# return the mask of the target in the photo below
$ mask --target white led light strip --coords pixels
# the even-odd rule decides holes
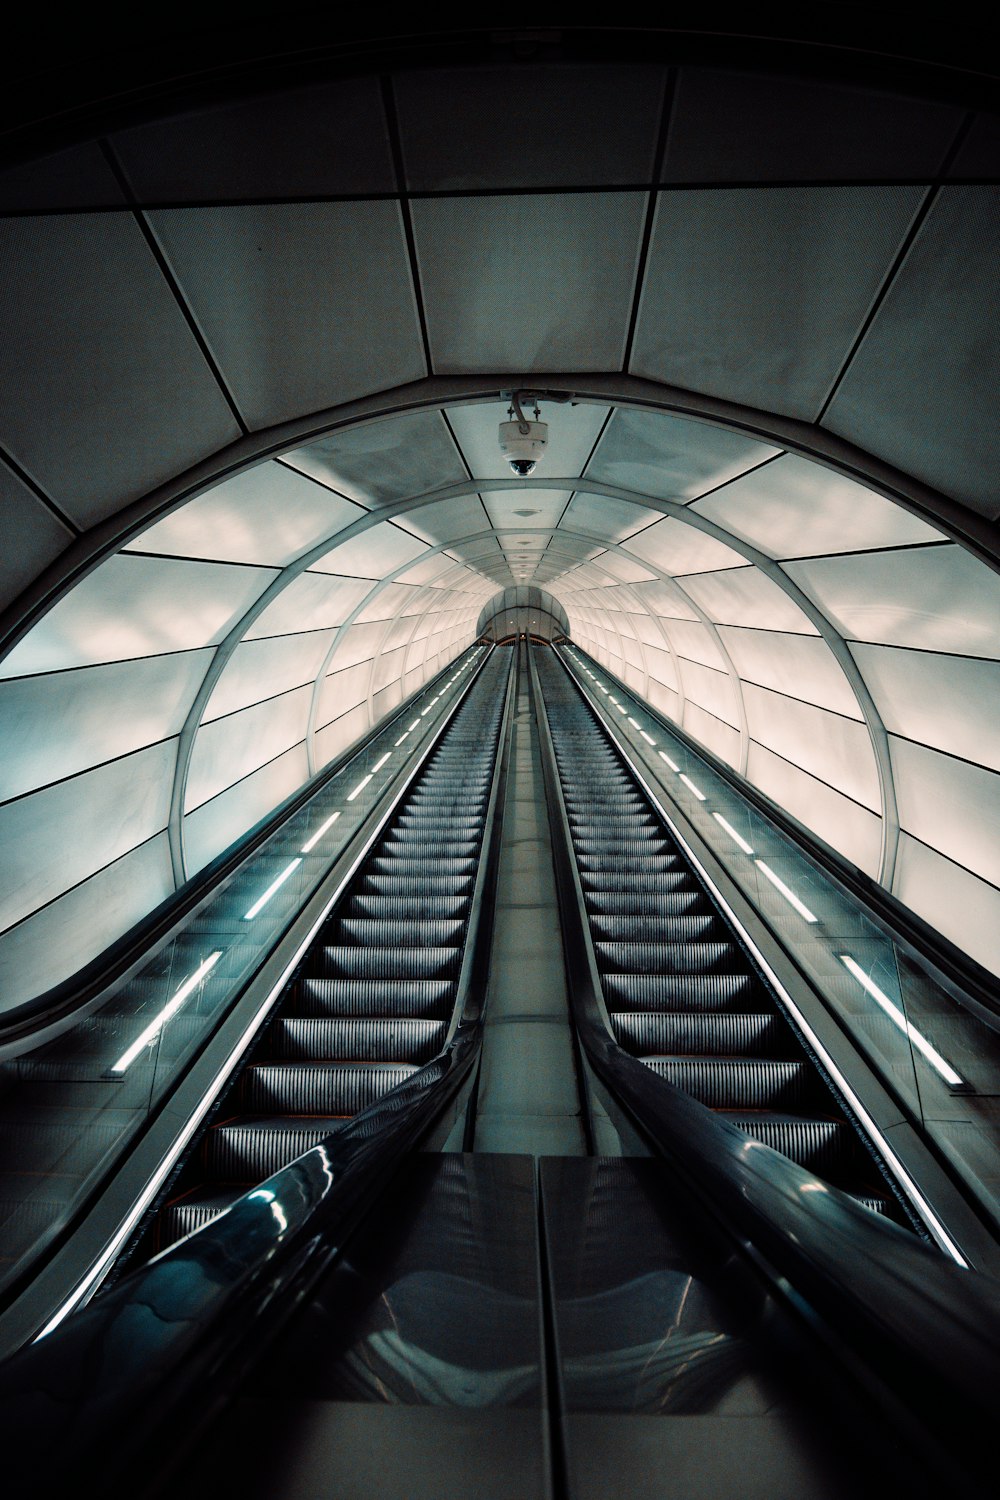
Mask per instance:
[[[870,978],[851,955],[839,954],[841,961],[852,975],[875,1000],[899,1029],[905,1034],[945,1081],[952,1087],[961,1086],[966,1082],[922,1034],[912,1025],[900,1009]]]

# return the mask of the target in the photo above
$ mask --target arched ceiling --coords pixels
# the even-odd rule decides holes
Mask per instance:
[[[6,744],[0,843],[11,853],[0,908],[0,974],[14,987],[58,931],[64,944],[120,932],[473,639],[482,608],[503,588],[538,585],[560,601],[576,639],[701,741],[985,962],[996,962],[998,683],[996,347],[984,335],[996,296],[998,120],[953,95],[686,62],[541,60],[339,77],[136,122],[0,173],[0,320],[2,580],[8,603],[0,701]],[[511,477],[496,441],[511,388],[541,390],[550,448],[530,481]]]

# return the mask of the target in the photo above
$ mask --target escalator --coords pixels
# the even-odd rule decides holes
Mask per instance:
[[[249,1189],[323,1141],[409,1079],[441,1052],[451,1029],[468,941],[473,893],[484,845],[487,810],[500,736],[510,655],[495,651],[443,737],[289,981],[259,1042],[218,1106],[198,1148],[180,1170],[160,1211],[142,1232],[128,1261],[141,1261],[218,1217]]]
[[[35,1499],[92,1478],[109,1495],[215,1497],[236,1488],[250,1500],[481,1495],[487,1500],[588,1500],[623,1491],[657,1500],[837,1500],[885,1493],[981,1495],[976,1466],[989,1448],[991,1394],[1000,1379],[1000,1305],[991,1279],[962,1272],[931,1247],[756,962],[735,935],[550,651],[523,646],[517,652],[522,755],[511,755],[505,822],[495,770],[509,655],[498,650],[290,980],[272,1020],[132,1256],[133,1269],[55,1333],[0,1367],[0,1430],[13,1451],[12,1493]],[[578,1094],[587,1144],[575,1155],[526,1155],[522,1145],[470,1150],[476,1107],[466,996],[473,962],[489,977],[489,949],[467,943],[483,893],[484,824],[497,828],[490,855],[518,887],[508,922],[545,897],[523,860],[548,807],[575,1036],[558,1089]],[[507,960],[517,1013],[494,1019],[493,1066],[534,1066],[552,1022],[529,992],[527,961]],[[432,1095],[461,1041],[471,1087],[444,1131]]]
[[[694,869],[599,726],[596,717],[550,654],[538,654],[538,671],[608,1020],[617,1043],[661,1078],[722,1115],[750,1137],[783,1154],[872,1209],[907,1224],[914,1223],[874,1156],[749,954],[711,898]]]

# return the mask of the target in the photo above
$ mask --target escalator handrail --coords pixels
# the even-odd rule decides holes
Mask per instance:
[[[746,1248],[778,1291],[811,1311],[842,1352],[876,1381],[878,1397],[916,1420],[915,1433],[934,1436],[939,1453],[960,1454],[972,1477],[992,1444],[1000,1387],[1000,1280],[958,1266],[912,1234],[867,1209],[778,1152],[762,1144],[656,1074],[616,1043],[608,1023],[545,706],[533,661],[532,674],[567,955],[573,1019],[594,1070],[646,1138]]]
[[[108,1482],[141,1485],[142,1469],[165,1436],[172,1445],[200,1409],[207,1383],[234,1379],[308,1292],[385,1187],[401,1157],[420,1143],[462,1086],[479,1055],[484,1023],[482,987],[487,966],[483,961],[464,963],[455,1004],[460,1020],[439,1055],[331,1135],[239,1198],[226,1212],[131,1273],[52,1332],[0,1364],[0,1429],[12,1467],[4,1466],[12,1495],[64,1494],[67,1478],[99,1474],[106,1493]],[[484,845],[470,909],[467,942],[480,954],[489,949],[498,865],[514,676],[510,670],[485,824]]]

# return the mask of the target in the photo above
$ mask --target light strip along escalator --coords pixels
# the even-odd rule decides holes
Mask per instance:
[[[718,1113],[756,1140],[780,1152],[870,1208],[917,1228],[874,1154],[795,1031],[778,1000],[579,693],[549,653],[538,652],[538,671],[608,1018],[617,1043],[660,1076]]]
[[[129,1258],[132,1264],[215,1218],[243,1193],[322,1140],[408,1078],[443,1049],[452,1025],[504,706],[503,679],[511,659],[499,651],[486,666],[416,781],[293,975],[263,1035],[174,1184],[167,1203]]]

